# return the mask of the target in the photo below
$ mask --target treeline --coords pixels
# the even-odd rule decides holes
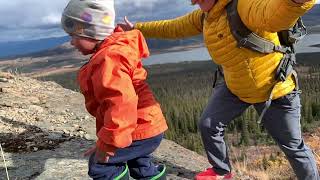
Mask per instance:
[[[197,123],[206,104],[212,92],[213,72],[215,68],[212,62],[203,62],[199,63],[186,63],[179,66],[187,68],[174,71],[175,67],[170,67],[170,65],[163,65],[163,73],[153,73],[152,67],[150,68],[151,76],[149,76],[149,81],[164,110],[171,128],[166,135],[168,139],[171,139],[188,148],[202,153],[202,147],[200,137],[197,132]],[[301,95],[302,113],[302,127],[304,131],[312,130],[314,127],[318,127],[320,120],[320,65],[314,66],[297,66],[300,76],[300,85],[303,92]],[[242,116],[238,118],[229,125],[227,129],[227,142],[236,145],[269,144],[274,141],[268,136],[264,128],[257,123],[258,116],[253,107],[244,112]],[[172,73],[165,73],[169,71]]]
[[[205,107],[210,96],[213,90],[212,86],[215,68],[215,65],[210,61],[203,61],[201,62],[188,62],[173,64],[154,65],[147,68],[149,74],[148,78],[148,82],[153,90],[164,112],[170,128],[166,133],[166,138],[172,140],[189,149],[202,153],[203,148],[199,134],[197,124],[202,112]],[[302,127],[304,131],[311,131],[314,127],[318,127],[320,123],[320,65],[314,65],[312,66],[300,66],[297,68],[300,76],[299,80],[300,86],[303,92],[301,95],[302,113]],[[229,144],[240,145],[268,144],[273,143],[272,139],[267,134],[264,128],[257,123],[258,116],[253,108],[248,108],[243,115],[235,120],[228,126],[226,138]],[[53,80],[61,84],[65,87],[74,90],[78,88],[75,82],[75,74],[70,74],[60,75],[43,78],[41,80]]]

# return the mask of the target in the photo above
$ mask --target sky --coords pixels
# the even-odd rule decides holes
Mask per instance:
[[[58,37],[66,35],[60,27],[61,14],[64,8],[70,0],[9,0],[11,1],[4,0],[0,0],[0,42],[21,41],[46,38],[51,37]],[[140,20],[153,19],[159,19],[156,17],[166,18],[170,15],[181,15],[193,8],[188,0],[133,0],[135,1],[127,0],[115,0],[116,11],[118,16],[118,20],[125,15],[129,16],[130,19],[134,21],[138,19]],[[177,6],[183,7],[177,10]]]
[[[60,29],[60,18],[64,7],[65,7],[69,0],[9,0],[11,1],[4,0],[0,0],[0,42],[22,41],[52,37],[58,37],[67,35]],[[126,15],[133,21],[140,20],[150,20],[170,18],[183,14],[195,8],[195,7],[190,6],[190,0],[119,0],[115,0],[116,11],[119,19]],[[319,4],[320,0],[317,0]]]

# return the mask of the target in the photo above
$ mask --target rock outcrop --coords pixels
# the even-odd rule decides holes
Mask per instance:
[[[10,179],[90,179],[87,175],[87,158],[83,157],[83,153],[89,148],[94,145],[95,139],[95,134],[94,119],[87,113],[83,104],[83,98],[81,94],[64,88],[53,82],[41,82],[34,79],[4,73],[0,73],[0,141],[3,148]],[[164,140],[154,155],[155,160],[161,163],[165,163],[168,168],[169,179],[192,179],[196,173],[209,166],[205,157],[199,155],[178,145],[172,141]],[[2,160],[0,162],[0,179],[6,179],[4,164]]]

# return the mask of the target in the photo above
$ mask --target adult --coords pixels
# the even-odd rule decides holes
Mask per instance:
[[[121,25],[125,30],[138,29],[148,38],[165,38],[169,39],[182,38],[203,34],[205,44],[214,62],[223,67],[225,82],[217,84],[199,123],[202,138],[209,162],[213,166],[195,176],[197,180],[219,177],[226,179],[232,179],[231,166],[229,160],[227,147],[224,138],[224,128],[234,119],[243,113],[252,104],[259,114],[265,110],[262,122],[267,131],[274,139],[285,154],[299,180],[319,180],[319,175],[313,153],[305,144],[302,137],[300,123],[301,109],[298,85],[292,74],[284,81],[279,81],[275,78],[276,70],[285,54],[280,52],[262,53],[246,48],[240,48],[230,29],[226,7],[233,0],[191,0],[191,4],[198,4],[200,8],[186,15],[173,19],[148,22],[140,22],[133,24],[126,19]],[[238,0],[237,11],[243,24],[254,33],[276,45],[280,44],[277,32],[290,28],[296,23],[297,19],[314,6],[316,0]]]

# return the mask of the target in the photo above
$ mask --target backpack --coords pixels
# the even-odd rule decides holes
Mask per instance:
[[[228,19],[231,31],[231,32],[238,43],[238,47],[242,48],[243,47],[262,53],[269,54],[267,53],[280,52],[285,54],[278,67],[275,79],[281,81],[285,81],[287,77],[293,73],[293,66],[296,62],[295,53],[295,47],[298,41],[300,41],[307,33],[306,27],[304,26],[301,16],[297,21],[295,25],[292,28],[278,32],[277,32],[281,45],[277,46],[272,42],[263,38],[258,36],[258,35],[251,31],[245,26],[241,20],[239,15],[237,9],[238,0],[234,0],[227,5],[227,11]]]
[[[228,20],[230,28],[232,34],[236,40],[239,48],[246,48],[262,53],[267,54],[275,52],[280,52],[284,54],[284,56],[281,60],[278,67],[277,67],[275,79],[279,82],[280,81],[284,82],[292,73],[296,82],[296,89],[299,90],[297,74],[293,67],[296,63],[295,50],[296,43],[301,40],[307,33],[306,27],[304,26],[301,16],[297,21],[295,25],[292,28],[278,32],[277,32],[279,39],[281,45],[277,46],[272,42],[259,36],[247,28],[241,20],[237,10],[238,0],[232,0],[227,6],[227,12]],[[260,123],[266,111],[271,104],[273,87],[271,91],[265,107],[260,115],[258,122]],[[217,77],[219,74],[223,76],[223,71],[222,73],[221,67],[218,67],[215,73],[214,86],[216,85]],[[201,17],[202,26],[205,16],[204,12]]]

